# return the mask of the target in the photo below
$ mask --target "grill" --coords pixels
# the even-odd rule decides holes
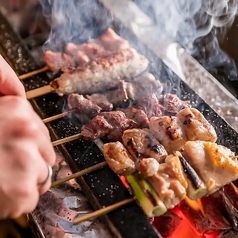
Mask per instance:
[[[160,52],[164,46],[152,44],[153,40],[146,37],[148,33],[156,30],[153,25],[151,20],[145,16],[139,8],[134,9],[134,4],[129,1],[121,1],[117,5],[114,1],[100,0],[99,5],[109,17],[111,12],[117,18],[110,21],[110,26],[122,37],[129,40],[132,45],[141,53],[151,61],[150,70],[164,85],[165,91],[177,94],[184,100],[190,100],[193,106],[199,109],[203,114],[214,126],[219,136],[217,143],[226,146],[238,154],[238,150],[236,146],[238,142],[237,132],[228,125],[201,97],[209,101],[213,93],[202,95],[203,91],[195,90],[198,87],[194,84],[199,77],[200,83],[205,81],[208,88],[210,84],[225,97],[221,101],[225,99],[229,104],[236,105],[236,99],[224,88],[199,64],[177,44],[171,44],[166,52]],[[94,209],[98,209],[118,202],[131,197],[132,195],[123,185],[121,181],[107,166],[77,179],[77,181]],[[100,218],[112,237],[162,237],[152,225],[150,221],[144,214],[135,201]],[[0,15],[0,35],[1,53],[6,58],[18,75],[37,69],[39,65],[26,48],[22,41],[12,28],[3,15]],[[64,157],[73,173],[104,161],[103,156],[97,145],[92,142],[79,139],[56,147],[57,151]],[[32,105],[36,111],[42,118],[46,118],[61,113],[65,101],[65,97],[60,97],[53,93],[31,100]],[[47,124],[53,140],[64,138],[79,133],[82,124],[76,117],[72,116],[71,118],[61,119],[55,121]],[[46,223],[40,213],[40,209],[44,209],[43,205],[48,203],[52,193],[47,193],[42,198],[40,204],[36,211],[29,215],[29,222],[36,236],[41,238],[49,236],[46,232]],[[24,85],[27,90],[34,89],[48,84],[52,80],[47,73],[42,73],[24,81]],[[139,28],[135,28],[132,23],[140,12],[139,17],[144,18]],[[68,187],[64,187],[68,194],[76,194],[82,192],[77,189],[77,184],[75,189],[68,190]],[[173,58],[171,58],[170,51],[176,55],[180,64],[176,64]],[[128,11],[126,16],[133,16],[134,20],[129,17],[128,19],[122,15],[124,10]]]

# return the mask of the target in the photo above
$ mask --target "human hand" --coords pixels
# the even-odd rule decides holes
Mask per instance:
[[[9,65],[3,58],[0,54],[0,96],[5,95],[14,95],[19,96],[25,98],[25,92],[24,88],[22,84],[15,73]]]
[[[36,207],[40,195],[48,190],[50,186],[50,178],[44,185],[39,186],[47,177],[48,172],[47,165],[53,166],[55,159],[55,155],[47,129],[38,116],[34,111],[28,101],[18,96],[5,96],[0,98],[0,218],[16,218],[25,213],[31,212]]]

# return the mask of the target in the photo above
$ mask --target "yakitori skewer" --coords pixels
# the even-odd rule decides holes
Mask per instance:
[[[131,197],[133,198],[126,199],[117,203],[103,208],[96,211],[83,216],[75,219],[73,220],[73,224],[75,225],[84,221],[86,221],[106,214],[110,212],[128,204],[134,201],[136,201],[136,197]]]
[[[76,134],[72,136],[67,137],[62,139],[57,140],[52,142],[52,145],[55,146],[65,143],[78,139],[83,137],[81,135],[79,132],[78,134]]]
[[[26,97],[28,100],[31,99],[41,96],[48,94],[55,91],[56,90],[49,85],[48,85],[35,89],[31,90],[26,92]]]
[[[60,119],[68,115],[74,111],[75,110],[71,110],[64,112],[47,118],[46,118],[42,120],[43,122],[44,123],[48,123],[58,119]]]
[[[82,170],[71,175],[64,178],[60,179],[56,181],[51,184],[51,187],[55,187],[60,185],[72,179],[73,179],[77,178],[86,174],[94,171],[103,167],[107,165],[107,162],[105,161],[100,163],[99,163],[88,168]]]
[[[33,76],[40,73],[45,72],[50,69],[49,68],[48,66],[44,66],[43,68],[36,70],[23,74],[18,77],[20,80],[24,80],[25,79]]]

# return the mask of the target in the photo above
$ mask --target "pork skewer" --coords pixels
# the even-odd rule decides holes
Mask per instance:
[[[126,91],[122,90],[119,85],[124,84],[120,82],[117,90],[113,90],[104,94],[98,94],[86,95],[84,98],[82,95],[74,94],[70,94],[68,98],[68,107],[73,110],[64,112],[54,116],[47,118],[43,119],[43,122],[46,123],[62,118],[73,112],[84,114],[90,113],[86,116],[89,116],[90,118],[92,103],[100,107],[99,111],[111,111],[114,106],[113,104],[117,105],[130,99]],[[164,114],[172,116],[182,109],[190,106],[188,101],[183,101],[179,99],[177,95],[168,93],[160,96],[158,100],[157,96],[149,91],[145,91],[145,96],[148,92],[148,95],[143,97],[137,98],[137,102],[135,105],[135,109],[119,109],[127,114],[131,110],[130,114],[137,111],[135,110],[142,110],[146,112],[148,119],[152,116],[160,116]],[[133,87],[133,83],[127,83],[130,87]],[[151,75],[146,73],[147,74],[140,77],[144,78],[147,75]],[[110,94],[110,100],[106,97]],[[86,110],[83,109],[86,108]]]
[[[112,29],[108,28],[101,36],[96,39],[92,40],[86,43],[80,45],[76,45],[72,43],[68,43],[65,48],[66,53],[57,52],[53,52],[49,50],[44,53],[43,59],[46,64],[43,68],[36,70],[30,72],[19,76],[19,79],[22,80],[35,75],[49,70],[54,71],[60,70],[64,71],[64,68],[72,67],[76,67],[80,65],[84,64],[98,57],[109,53],[114,51],[118,51],[130,47],[128,42],[116,34]]]
[[[93,40],[88,43],[77,46],[72,43],[66,44],[66,53],[56,53],[49,51],[45,52],[44,59],[49,69],[54,70],[60,69],[63,72],[59,78],[52,81],[47,87],[35,89],[27,92],[26,94],[28,99],[40,96],[54,91],[55,92],[61,95],[76,92],[83,94],[91,93],[115,87],[120,79],[132,79],[147,69],[149,63],[147,59],[138,53],[135,49],[131,48],[128,42],[117,35],[112,29],[109,29],[97,39]]]
[[[54,91],[60,95],[64,94],[68,94],[76,92],[80,94],[88,94],[97,92],[103,90],[101,89],[107,90],[117,86],[117,85],[120,80],[125,78],[132,79],[147,69],[148,65],[148,60],[143,56],[137,53],[134,49],[130,48],[131,49],[126,49],[119,52],[116,52],[103,58],[98,58],[93,61],[86,64],[84,66],[73,69],[70,69],[66,71],[58,78],[52,81],[44,92],[46,94]],[[26,93],[27,98],[30,99],[42,95],[42,88],[38,88],[27,92]]]

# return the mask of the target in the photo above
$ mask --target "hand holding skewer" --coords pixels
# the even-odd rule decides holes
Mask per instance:
[[[54,163],[55,159],[55,154],[50,139],[48,130],[26,99],[24,88],[14,72],[4,59],[0,55],[0,155],[0,188],[0,218],[16,218],[25,213],[31,212],[37,205],[40,194],[46,192],[50,186],[50,179],[51,167]]]

